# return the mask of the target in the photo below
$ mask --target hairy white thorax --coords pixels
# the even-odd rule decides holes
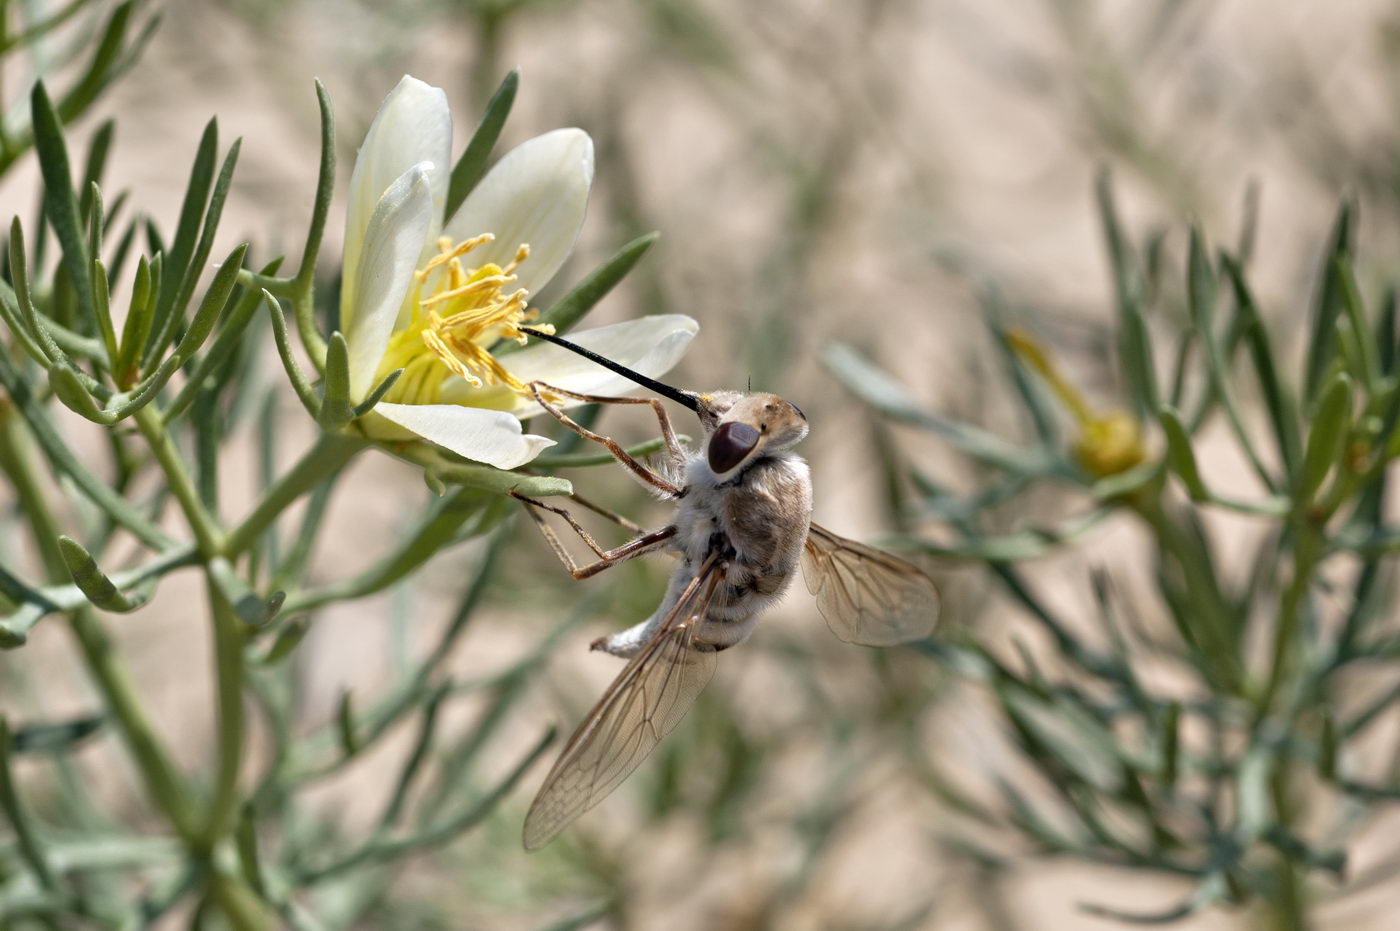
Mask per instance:
[[[709,606],[705,623],[697,633],[698,639],[721,650],[745,640],[752,632],[762,611],[783,597],[796,571],[810,521],[812,502],[810,472],[806,461],[792,452],[782,451],[756,459],[739,474],[720,481],[702,454],[692,454],[687,460],[681,496],[673,522],[677,529],[671,549],[680,559],[661,603],[648,620],[604,639],[603,648],[614,655],[631,656],[646,643],[711,554],[718,551],[725,564],[726,581]]]

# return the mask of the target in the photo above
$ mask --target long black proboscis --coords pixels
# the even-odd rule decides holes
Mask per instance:
[[[588,359],[658,394],[697,412],[699,403],[695,396],[679,390],[641,374],[586,348],[558,336],[528,327],[522,327],[521,331],[560,346]]]

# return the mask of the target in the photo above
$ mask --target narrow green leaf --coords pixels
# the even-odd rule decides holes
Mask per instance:
[[[567,294],[542,313],[535,325],[553,325],[558,333],[564,333],[571,329],[626,276],[657,239],[660,234],[650,233],[631,240]],[[521,349],[516,343],[505,341],[493,348],[493,354],[500,356]]]
[[[1245,429],[1235,399],[1229,372],[1228,360],[1215,334],[1215,309],[1217,297],[1217,281],[1206,252],[1203,238],[1198,228],[1191,229],[1188,264],[1188,307],[1204,353],[1211,390],[1220,403],[1237,443],[1265,488],[1272,492],[1277,491],[1277,485],[1263,463],[1250,436]]]
[[[118,385],[128,388],[140,379],[139,360],[150,330],[155,311],[156,297],[159,291],[163,257],[158,253],[149,263],[144,256],[139,258],[127,317],[124,323],[118,354],[114,362],[113,373]]]
[[[133,54],[123,55],[126,35],[135,6],[135,0],[126,0],[114,8],[105,25],[102,34],[85,69],[76,83],[64,96],[59,106],[59,111],[65,121],[71,121],[85,111],[122,68],[124,61],[128,62],[134,58]],[[136,50],[149,38],[150,28],[149,23],[135,44]]]
[[[1034,427],[1037,438],[1043,446],[1049,449],[1059,449],[1063,444],[1054,409],[1047,398],[1041,381],[1029,371],[1022,356],[1013,349],[1003,322],[1004,310],[996,294],[988,293],[981,300],[987,311],[984,317],[1004,369],[1012,380],[1022,404]]]
[[[198,244],[193,252],[168,314],[164,321],[164,331],[158,334],[153,352],[148,352],[148,362],[158,357],[159,349],[170,342],[184,317],[185,311],[193,295],[210,255],[241,147],[241,138],[234,142],[225,158],[213,188],[203,222]]]
[[[482,118],[469,143],[453,168],[449,184],[444,219],[450,219],[467,196],[485,174],[488,161],[508,116],[518,89],[519,75],[517,70],[512,70],[505,78],[488,103]]]
[[[1022,449],[979,427],[949,419],[920,407],[900,384],[849,346],[837,343],[828,346],[822,353],[822,361],[855,396],[891,420],[910,424],[940,435],[968,456],[1014,474],[1045,474],[1055,469],[1056,463],[1046,451]]]
[[[201,358],[182,388],[165,412],[166,423],[174,422],[190,405],[199,391],[217,367],[229,359],[239,347],[262,299],[262,292],[249,287],[241,295],[232,312],[228,314],[208,352]],[[283,261],[279,257],[263,267],[260,273],[265,276],[275,274]]]
[[[236,844],[242,875],[246,877],[253,890],[262,895],[266,896],[266,882],[262,868],[258,846],[254,808],[251,803],[246,803],[241,806],[235,832]]]
[[[57,888],[56,880],[30,814],[20,799],[11,761],[12,738],[8,722],[4,716],[0,716],[0,810],[4,811],[14,833],[17,847],[21,858],[33,874],[40,888],[51,892]]]
[[[92,196],[95,192],[94,188],[100,185],[102,180],[115,133],[115,121],[108,119],[101,124],[90,142],[80,189],[83,193],[80,205],[81,215],[86,218],[91,216]],[[101,254],[96,251],[92,251],[93,257]]]
[[[84,495],[118,524],[127,528],[140,540],[155,549],[165,549],[172,545],[171,539],[124,498],[86,469],[67,446],[26,382],[15,369],[5,353],[0,353],[0,382],[20,411],[54,470],[69,477]]]
[[[352,757],[357,754],[361,746],[355,726],[352,692],[348,688],[342,694],[337,711],[337,732],[343,754],[347,757]]]
[[[1342,300],[1337,287],[1337,280],[1331,271],[1336,260],[1349,258],[1354,235],[1355,205],[1351,200],[1344,200],[1339,207],[1327,248],[1320,267],[1318,292],[1314,303],[1312,328],[1309,337],[1304,375],[1304,401],[1310,404],[1316,399],[1336,353],[1336,321],[1342,310]]]
[[[1351,427],[1351,379],[1345,372],[1337,372],[1323,389],[1311,422],[1302,465],[1295,481],[1294,500],[1297,507],[1308,507],[1334,465],[1339,464],[1346,439]]]
[[[1161,779],[1165,786],[1170,787],[1175,785],[1179,769],[1180,741],[1180,725],[1181,707],[1179,702],[1173,701],[1168,705],[1162,726],[1162,756]]]
[[[43,80],[35,83],[31,96],[31,108],[36,147],[45,188],[44,201],[46,215],[61,246],[64,265],[77,298],[82,318],[91,321],[93,313],[93,302],[85,235],[78,203],[74,193],[69,160],[60,119],[49,98]]]
[[[1103,169],[1096,178],[1096,195],[1114,283],[1119,326],[1119,354],[1125,379],[1130,388],[1137,409],[1141,417],[1152,417],[1161,405],[1156,381],[1155,364],[1152,353],[1150,335],[1143,308],[1143,287],[1129,241],[1122,231],[1112,191],[1111,174]]]
[[[268,308],[273,328],[275,345],[290,383],[303,406],[312,417],[318,417],[321,406],[321,402],[296,359],[289,338],[285,319],[279,303],[267,289],[262,289],[261,293],[264,303]]]
[[[1296,400],[1280,378],[1273,348],[1240,264],[1231,256],[1222,256],[1222,264],[1231,280],[1237,305],[1244,321],[1246,340],[1267,408],[1279,454],[1287,474],[1293,474],[1303,453]]]
[[[300,644],[310,629],[310,618],[303,616],[289,621],[281,626],[272,644],[259,662],[266,666],[276,665],[291,655]]]
[[[9,266],[15,300],[13,321],[7,316],[7,323],[15,334],[33,348],[30,354],[45,367],[66,359],[66,354],[57,346],[41,320],[33,302],[33,297],[29,284],[27,259],[23,231],[18,216],[12,219],[8,248]]]
[[[91,715],[57,723],[31,724],[15,731],[11,737],[11,749],[14,754],[62,754],[71,752],[101,730],[107,719],[101,715]]]
[[[117,358],[119,349],[110,307],[109,278],[104,264],[98,258],[92,261],[91,276],[94,287],[94,307],[98,334],[106,351],[107,367],[112,368],[112,361]]]
[[[334,114],[329,96],[323,84],[317,78],[315,85],[320,121],[320,154],[317,185],[305,246],[296,278],[299,286],[310,292],[331,204],[334,196],[336,163]]]
[[[1345,324],[1349,329],[1357,357],[1357,380],[1363,385],[1369,387],[1375,386],[1382,370],[1378,347],[1373,343],[1370,330],[1366,325],[1364,309],[1350,259],[1343,255],[1334,260],[1330,272],[1337,278],[1333,286],[1339,295],[1345,314]]]
[[[208,576],[223,598],[232,608],[236,616],[246,625],[254,628],[263,627],[272,621],[280,611],[286,599],[285,592],[276,592],[265,599],[256,594],[234,570],[226,559],[219,557],[209,561]]]
[[[118,613],[126,613],[139,609],[149,600],[152,586],[143,591],[124,594],[100,568],[89,552],[78,542],[67,536],[59,536],[58,543],[63,560],[74,583],[91,603],[103,610]]]
[[[153,250],[163,252],[165,257],[161,285],[147,344],[143,347],[141,359],[143,369],[149,368],[164,347],[161,339],[168,341],[173,330],[167,323],[174,313],[177,296],[182,286],[194,252],[201,219],[213,183],[218,142],[217,121],[211,119],[204,130],[191,171],[173,240],[169,249],[157,248],[158,243],[152,243]]]
[[[1335,721],[1330,709],[1325,706],[1321,708],[1322,719],[1322,728],[1319,736],[1317,770],[1320,777],[1329,781],[1335,780],[1337,776],[1338,736]]]
[[[1388,376],[1395,373],[1397,353],[1397,339],[1400,335],[1397,331],[1397,291],[1392,287],[1386,291],[1381,304],[1381,311],[1377,321],[1375,339],[1379,349],[1379,361],[1382,373]]]
[[[1192,500],[1199,502],[1209,500],[1210,494],[1200,476],[1190,439],[1176,409],[1165,405],[1159,412],[1159,421],[1163,429],[1167,445],[1167,459],[1169,467],[1184,483]]]

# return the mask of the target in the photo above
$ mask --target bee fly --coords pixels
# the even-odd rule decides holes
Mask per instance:
[[[672,521],[653,532],[575,499],[638,534],[632,541],[607,551],[566,510],[517,494],[550,546],[576,579],[584,579],[641,554],[667,550],[680,558],[660,606],[647,621],[595,641],[591,647],[630,660],[564,747],[526,816],[523,839],[526,849],[538,849],[619,785],[682,718],[712,676],[718,654],[748,637],[763,610],[783,595],[799,562],[818,607],[838,639],[880,647],[926,636],[935,624],[940,599],[932,580],[908,562],[829,532],[811,521],[812,493],[808,465],[790,449],[808,434],[808,423],[800,408],[772,394],[725,391],[698,393],[678,390],[637,373],[566,340],[536,329],[526,332],[573,351],[696,413],[703,431],[703,451],[683,451],[659,399],[586,396],[535,381],[528,386],[542,408],[569,429],[606,447],[635,477],[661,497],[678,503]],[[665,448],[661,470],[654,470],[626,453],[619,444],[576,423],[550,401],[561,396],[591,403],[650,404],[658,419]],[[598,557],[594,562],[578,566],[539,511],[560,515]]]

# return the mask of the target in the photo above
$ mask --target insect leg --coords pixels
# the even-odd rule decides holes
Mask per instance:
[[[636,534],[641,534],[645,532],[644,528],[624,516],[582,497],[576,493],[568,496],[577,504]]]
[[[547,392],[591,403],[649,404],[657,415],[664,442],[673,464],[680,465],[684,458],[668,416],[658,399],[606,397],[582,394],[555,387],[536,380],[528,385],[537,402],[552,416],[567,428],[588,439],[603,445],[616,458],[643,482],[672,496],[678,496],[682,489],[632,457],[614,440],[583,427],[546,399],[542,392]]]
[[[527,511],[552,550],[575,579],[582,580],[597,574],[621,562],[657,548],[677,532],[673,525],[640,536],[612,550],[604,550],[567,510],[549,505],[512,491],[512,496],[524,503]],[[538,513],[536,508],[560,515],[581,538],[600,557],[597,561],[579,566],[558,538],[555,532]]]

